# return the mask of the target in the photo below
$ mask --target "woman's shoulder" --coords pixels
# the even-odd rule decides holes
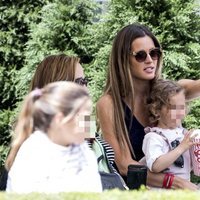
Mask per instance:
[[[106,116],[112,116],[113,110],[113,102],[112,97],[108,94],[101,96],[99,100],[97,101],[96,106],[96,110],[97,118],[101,116],[103,116],[103,118]]]
[[[97,102],[96,106],[97,104],[97,108],[101,108],[107,106],[105,107],[109,106],[109,108],[112,104],[113,106],[113,101],[111,95],[107,94],[105,94],[101,96]]]

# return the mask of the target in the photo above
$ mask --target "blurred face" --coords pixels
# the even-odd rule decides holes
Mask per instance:
[[[84,139],[89,137],[90,133],[90,125],[91,117],[90,117],[92,110],[92,101],[90,100],[88,100],[82,107],[75,117],[74,116],[74,121],[75,125],[74,128],[74,133],[78,135],[81,135],[82,140],[84,140]]]
[[[85,138],[88,133],[86,127],[87,116],[90,116],[92,109],[92,103],[90,99],[88,100],[87,100],[80,110],[76,115],[75,117],[70,120],[70,121],[65,124],[65,130],[63,136],[63,141],[66,140],[66,143],[75,144],[79,144],[83,142]]]
[[[143,36],[145,37],[141,37],[134,40],[131,45],[131,52],[134,52],[134,55],[130,55],[130,63],[132,75],[134,79],[147,80],[152,80],[155,76],[156,69],[158,61],[155,57],[156,56],[152,57],[149,55],[155,55],[155,53],[150,51],[156,48],[155,47],[155,46],[152,39],[148,36]],[[138,53],[143,53],[140,51],[145,51],[147,54],[146,59],[143,59],[145,60],[141,62],[137,61],[136,56]]]
[[[86,128],[85,127],[85,122],[83,127],[83,119],[85,120],[89,119],[86,117],[91,115],[92,103],[90,99],[88,99],[84,104],[76,115],[71,119],[66,121],[67,117],[62,114],[63,113],[58,113],[54,118],[51,124],[50,130],[49,130],[48,134],[51,140],[55,143],[60,145],[65,146],[73,144],[79,144],[83,142],[84,142],[85,136],[89,134]],[[81,125],[80,123],[81,120]]]
[[[182,91],[177,94],[171,97],[170,100],[170,106],[162,106],[161,112],[160,115],[159,125],[163,127],[161,128],[167,128],[172,129],[177,127],[181,125],[182,120],[183,120],[186,114],[185,96],[185,95],[183,91]]]

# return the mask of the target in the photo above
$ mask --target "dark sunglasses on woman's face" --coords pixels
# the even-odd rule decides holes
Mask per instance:
[[[79,77],[81,78],[77,78],[73,81],[76,83],[83,86],[83,85],[87,86],[88,82],[88,79],[86,78]]]
[[[144,62],[146,60],[147,56],[147,52],[143,50],[136,52],[132,52],[129,54],[133,55],[138,62]],[[152,60],[158,60],[160,57],[162,53],[163,52],[159,49],[161,48],[153,48],[155,49],[151,49],[148,54],[150,55]]]

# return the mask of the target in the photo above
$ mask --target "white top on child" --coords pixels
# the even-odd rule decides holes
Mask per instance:
[[[83,192],[101,192],[102,190],[101,182],[98,170],[96,159],[92,151],[91,151],[86,143],[84,143],[77,145],[63,146],[53,143],[46,134],[40,131],[36,131],[24,142],[18,152],[14,162],[9,172],[6,190],[12,192],[24,193],[33,192],[45,192],[49,193],[62,192],[70,192],[74,191]]]
[[[167,153],[171,150],[169,145],[172,141],[177,140],[181,142],[183,140],[184,136],[184,129],[182,128],[168,129],[164,129],[156,127],[152,128],[149,128],[148,132],[145,136],[143,142],[143,151],[145,155],[145,157],[146,163],[149,169],[152,170],[152,166],[155,160],[160,156]],[[183,153],[184,162],[184,166],[183,168],[177,167],[173,164],[167,169],[163,172],[166,173],[173,173],[173,174],[188,180],[190,180],[191,162],[189,150],[187,150],[187,151]]]

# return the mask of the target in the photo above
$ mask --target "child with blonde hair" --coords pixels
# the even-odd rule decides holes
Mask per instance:
[[[50,83],[42,89],[34,89],[26,98],[15,129],[15,136],[12,143],[11,150],[6,161],[6,167],[9,171],[6,191],[11,192],[25,193],[30,192],[69,192],[73,191],[88,192],[102,192],[102,187],[100,177],[98,171],[97,162],[93,153],[89,148],[85,141],[85,128],[80,125],[80,119],[82,120],[84,116],[89,116],[92,108],[92,103],[86,88],[74,83],[65,81]]]

